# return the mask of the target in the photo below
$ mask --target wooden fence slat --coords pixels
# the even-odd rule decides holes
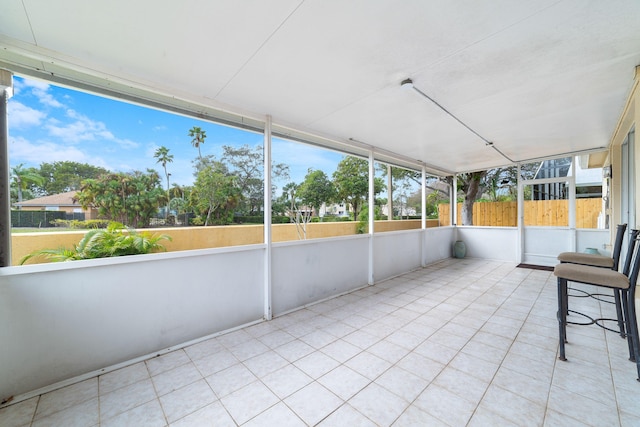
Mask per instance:
[[[568,226],[568,200],[551,200],[533,201],[529,200],[524,202],[524,225],[529,226]],[[515,227],[517,223],[517,202],[475,202],[473,208],[474,226],[508,226]],[[576,228],[597,228],[597,221],[602,208],[602,199],[598,198],[576,199]],[[440,225],[448,225],[451,212],[449,204],[440,204],[438,207]],[[457,224],[462,224],[461,218],[462,204],[458,202],[457,209]]]

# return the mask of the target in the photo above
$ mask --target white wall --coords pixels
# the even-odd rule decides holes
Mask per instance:
[[[259,246],[221,250],[217,249],[83,261],[69,263],[0,268],[0,396],[5,397],[31,391],[66,379],[132,359],[242,324],[261,319],[263,315],[263,274],[264,248]]]
[[[520,249],[518,245],[518,229],[514,227],[472,227],[458,226],[456,229],[456,236],[450,244],[449,253],[453,252],[452,246],[455,240],[462,240],[466,246],[466,257],[481,258],[513,262],[517,262]]]
[[[425,249],[423,255],[423,265],[426,265],[434,263],[443,259],[450,258],[452,255],[452,246],[455,239],[456,227],[445,227],[429,228],[424,231]]]
[[[292,242],[274,243],[272,247],[272,314],[277,315],[319,300],[367,285],[368,270],[369,236],[365,235]]]
[[[415,269],[421,267],[422,243],[421,239],[424,235],[422,230],[410,230],[408,231],[387,232],[374,234],[374,261],[373,270],[375,283],[377,282]]]

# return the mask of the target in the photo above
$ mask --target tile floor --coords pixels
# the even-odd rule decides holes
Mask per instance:
[[[0,426],[314,426],[640,426],[640,384],[636,380],[634,364],[628,361],[626,342],[615,334],[594,326],[568,328],[567,363],[557,360],[556,284],[551,272],[517,268],[512,264],[488,261],[451,259],[301,310],[179,350],[0,409]],[[595,315],[611,316],[614,307],[589,298],[571,298],[570,306]]]

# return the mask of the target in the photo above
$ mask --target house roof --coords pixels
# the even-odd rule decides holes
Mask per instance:
[[[77,190],[68,192],[41,197],[28,200],[21,202],[13,204],[19,206],[71,206],[78,207],[82,206],[78,202],[74,202],[73,198],[76,196]]]
[[[377,158],[427,164],[432,171],[459,172],[484,169],[538,158],[606,148],[634,81],[635,68],[640,62],[640,2],[633,0],[592,2],[545,0],[497,1],[440,1],[354,0],[304,1],[300,0],[180,2],[153,0],[95,2],[68,0],[62,3],[37,0],[5,0],[0,18],[0,65],[17,73],[128,99],[250,127],[261,127],[267,116],[272,116],[275,134],[321,141],[358,152],[373,147]],[[400,83],[409,77],[415,89],[402,90]]]

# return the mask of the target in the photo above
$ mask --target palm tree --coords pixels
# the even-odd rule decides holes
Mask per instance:
[[[197,148],[198,150],[199,159],[202,160],[201,152],[200,149],[200,145],[204,144],[206,137],[206,131],[201,129],[200,127],[194,126],[189,131],[188,135],[192,138],[191,142],[193,146]]]
[[[32,168],[28,169],[23,168],[24,164],[23,163],[11,168],[11,179],[12,183],[16,186],[17,190],[18,201],[19,203],[23,201],[23,190],[26,190],[28,186],[32,184],[41,185],[44,183],[44,177],[36,173]]]
[[[169,179],[170,175],[167,170],[167,163],[173,162],[174,155],[169,154],[169,150],[166,146],[162,146],[155,150],[154,156],[157,160],[157,163],[161,163],[163,167],[165,174],[167,182],[167,208],[165,214],[165,219],[168,218],[169,206],[169,199],[170,201],[169,192],[170,187],[169,183]]]

